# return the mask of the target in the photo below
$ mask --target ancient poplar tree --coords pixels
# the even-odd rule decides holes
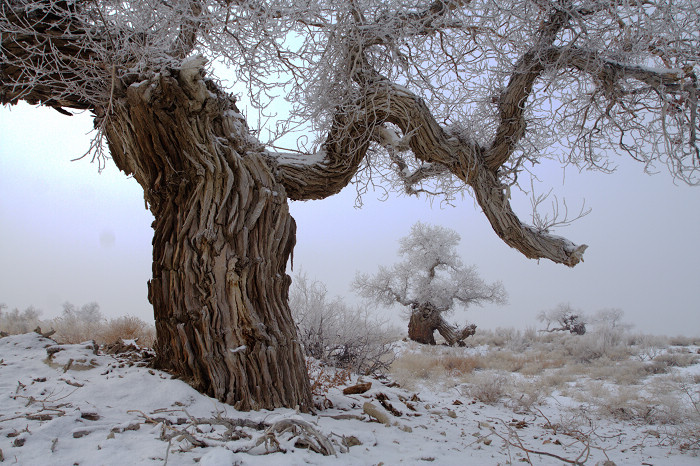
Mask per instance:
[[[665,163],[680,180],[698,181],[697,103],[700,20],[696,0],[135,0],[0,0],[0,103],[11,104],[21,101],[49,106],[65,114],[77,109],[92,112],[98,134],[96,154],[104,141],[115,164],[143,187],[145,199],[154,217],[153,276],[148,289],[156,319],[159,363],[200,390],[243,409],[311,405],[302,355],[287,304],[289,281],[284,270],[296,238],[287,200],[322,199],[337,192],[352,180],[380,182],[409,194],[450,195],[466,190],[472,194],[499,237],[526,256],[575,266],[586,248],[520,221],[509,204],[509,191],[545,156],[583,167],[604,167],[608,155],[622,152],[647,164]],[[292,104],[289,116],[273,125],[272,139],[260,141],[267,132],[251,133],[235,101],[214,77],[214,62],[230,66],[236,83],[247,86],[249,105],[269,114],[278,95]],[[281,149],[274,137],[298,128],[311,134],[292,150]]]
[[[478,275],[475,266],[464,266],[456,250],[460,238],[456,231],[438,226],[433,226],[419,222],[412,226],[409,235],[399,240],[399,254],[404,260],[389,268],[381,266],[374,276],[358,273],[353,284],[360,295],[376,303],[389,306],[397,303],[407,308],[409,317],[408,334],[410,339],[425,344],[435,344],[434,331],[438,331],[449,345],[464,345],[464,339],[474,334],[477,326],[469,325],[459,328],[446,321],[444,316],[458,307],[466,308],[471,305],[488,302],[505,303],[506,294],[501,283],[486,284]]]

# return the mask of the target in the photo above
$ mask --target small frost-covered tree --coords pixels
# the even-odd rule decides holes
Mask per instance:
[[[554,309],[541,311],[537,317],[539,321],[546,324],[545,332],[566,331],[578,335],[584,335],[586,332],[586,319],[581,311],[575,309],[568,303],[560,303]]]
[[[99,304],[95,302],[90,302],[79,307],[69,302],[64,302],[61,316],[55,318],[49,323],[56,332],[56,339],[64,343],[78,343],[89,340],[96,339],[106,319],[100,310]]]
[[[358,272],[352,287],[363,297],[384,305],[399,304],[409,309],[409,338],[420,343],[435,344],[434,333],[436,329],[450,345],[464,345],[464,339],[475,333],[476,325],[467,325],[461,328],[450,324],[444,319],[444,315],[458,307],[466,308],[470,305],[488,302],[505,303],[506,294],[501,283],[486,284],[478,275],[475,266],[465,266],[456,251],[461,237],[454,230],[418,222],[412,226],[409,236],[400,239],[399,255],[405,259],[389,268],[380,266],[379,271],[372,276]]]
[[[632,328],[632,324],[623,321],[624,311],[618,308],[606,308],[595,312],[591,320],[594,325],[599,328],[607,328],[613,330],[624,332]]]

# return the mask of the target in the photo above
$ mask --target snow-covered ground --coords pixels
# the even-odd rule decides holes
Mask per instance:
[[[388,379],[352,377],[316,399],[328,408],[309,415],[289,409],[243,413],[199,393],[183,382],[147,366],[141,358],[143,351],[108,355],[91,344],[61,345],[33,333],[0,338],[0,460],[5,464],[38,465],[130,465],[151,464],[250,465],[339,464],[357,465],[430,464],[512,464],[529,461],[533,464],[562,464],[574,462],[607,465],[698,465],[700,459],[670,440],[664,427],[599,418],[583,404],[562,396],[552,396],[531,413],[518,413],[503,403],[488,405],[467,396],[457,386],[427,381],[408,391]],[[362,394],[343,395],[342,389],[360,382],[371,382],[371,388]],[[698,366],[684,369],[700,373]]]

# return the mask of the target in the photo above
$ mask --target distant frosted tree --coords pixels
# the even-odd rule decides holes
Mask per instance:
[[[63,307],[62,314],[51,321],[51,326],[57,333],[56,338],[62,342],[71,343],[79,343],[91,339],[95,339],[106,319],[100,310],[99,304],[95,302],[86,303],[81,306],[77,306],[69,302],[64,302]]]
[[[628,323],[623,321],[624,315],[624,310],[617,308],[606,308],[596,311],[592,316],[591,321],[599,338],[603,349],[614,347],[621,343],[624,334],[633,328],[633,324]]]
[[[595,312],[591,320],[592,323],[598,327],[603,328],[607,328],[613,330],[626,331],[631,329],[633,325],[629,323],[623,322],[624,314],[624,310],[617,308],[605,308]]]
[[[545,332],[567,331],[573,334],[582,335],[586,334],[586,319],[582,312],[573,308],[569,303],[560,303],[554,309],[541,311],[537,316],[538,320],[546,324]]]
[[[288,200],[321,199],[338,193],[354,179],[361,190],[374,182],[398,192],[448,198],[471,193],[500,239],[526,256],[574,266],[581,261],[586,247],[550,233],[550,227],[564,220],[533,214],[533,226],[522,222],[511,207],[510,192],[525,184],[544,158],[586,169],[608,169],[608,156],[629,155],[650,168],[665,164],[677,179],[697,184],[700,165],[697,108],[700,37],[700,9],[695,0],[4,0],[0,1],[0,104],[29,103],[46,105],[66,115],[77,109],[92,113],[97,131],[93,152],[104,164],[107,147],[112,161],[143,188],[145,200],[154,217],[153,264],[148,296],[153,306],[157,332],[156,363],[207,394],[240,408],[311,407],[311,390],[287,301],[290,279],[285,272],[295,241],[295,223],[289,213]],[[214,75],[213,63],[227,65],[253,109],[261,114],[262,131],[250,131],[236,100]],[[273,113],[284,106],[292,109],[278,120]],[[286,148],[280,135],[298,143]]]
[[[505,303],[506,294],[501,283],[486,284],[478,275],[475,266],[464,266],[456,250],[460,237],[454,230],[418,222],[411,227],[409,235],[399,240],[399,255],[405,259],[389,268],[380,266],[379,271],[372,276],[358,272],[352,287],[363,297],[383,305],[401,304],[409,309],[409,338],[420,343],[435,344],[434,333],[437,329],[449,345],[464,344],[463,339],[475,333],[476,325],[469,325],[459,328],[446,322],[444,315],[458,307],[466,308],[471,305],[488,302]]]

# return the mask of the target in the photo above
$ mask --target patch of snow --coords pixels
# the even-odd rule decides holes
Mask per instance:
[[[199,465],[202,466],[216,466],[240,464],[242,458],[234,452],[223,447],[215,447],[200,458]]]
[[[257,465],[283,464],[287,465],[430,464],[514,464],[527,461],[528,455],[505,440],[519,441],[530,450],[545,451],[575,460],[586,447],[559,427],[569,421],[572,413],[585,409],[585,405],[559,393],[551,396],[538,413],[519,413],[502,403],[487,405],[465,395],[461,382],[425,380],[414,390],[407,390],[386,379],[352,376],[351,380],[316,397],[316,402],[326,398],[328,408],[309,415],[289,409],[255,412],[239,412],[225,404],[201,394],[182,381],[123,356],[101,354],[92,344],[62,345],[34,333],[0,338],[0,448],[6,464],[156,465],[169,464],[203,466],[226,464]],[[697,465],[698,459],[664,444],[652,428],[599,417],[588,411],[590,425],[595,426],[588,464],[603,464],[608,458],[618,464]],[[291,429],[273,434],[267,432],[277,421],[296,420],[328,437],[337,452],[335,456],[325,456],[301,447]],[[386,425],[373,421],[362,409],[368,402],[385,410],[389,419]],[[372,382],[366,393],[345,395],[342,388],[360,382]],[[529,453],[529,459],[536,464],[563,464],[555,458]],[[246,420],[252,425],[267,426],[267,430],[244,424],[231,429],[215,420]],[[418,346],[403,341],[396,348],[405,353],[421,351]],[[483,348],[452,348],[448,351],[482,352]],[[230,351],[243,351],[244,346]]]
[[[308,166],[322,163],[327,155],[324,150],[321,149],[312,154],[289,153],[283,152],[279,152],[269,153],[272,157],[276,158],[280,165],[301,166]]]
[[[232,117],[234,118],[243,120],[244,118],[245,117],[241,114],[237,112],[232,109],[231,109],[224,111],[223,114],[226,117]]]

